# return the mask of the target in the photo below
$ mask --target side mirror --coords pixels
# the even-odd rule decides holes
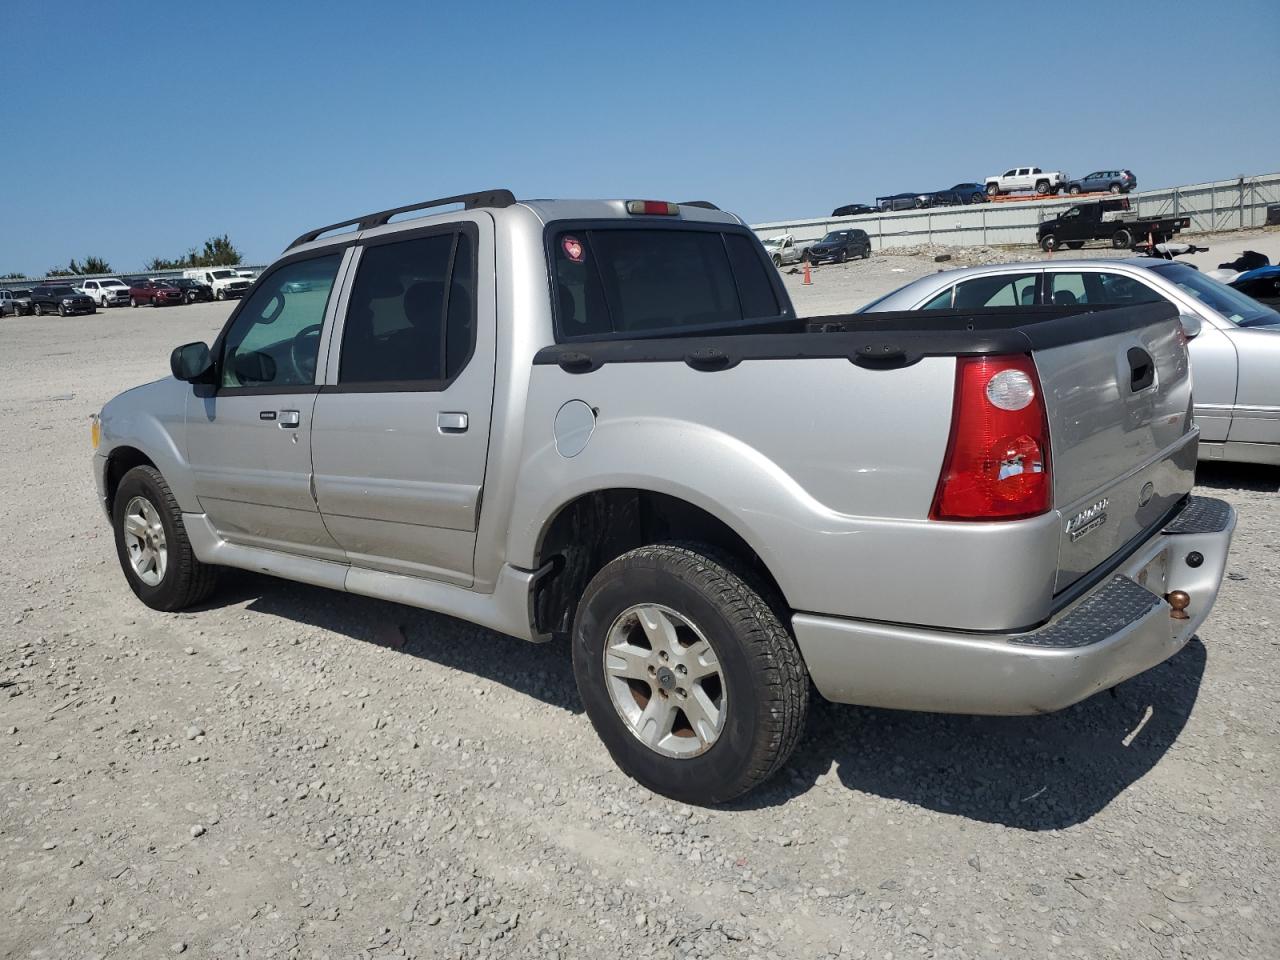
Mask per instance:
[[[1186,337],[1189,341],[1199,336],[1202,331],[1202,320],[1194,314],[1183,313],[1179,315],[1179,319]]]
[[[176,379],[187,382],[206,382],[213,369],[213,362],[208,346],[202,342],[193,342],[175,348],[171,354],[170,361],[171,372]]]

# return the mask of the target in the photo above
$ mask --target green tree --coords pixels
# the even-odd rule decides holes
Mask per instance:
[[[8,272],[10,273],[0,274],[0,280],[17,279],[25,279],[26,274],[21,272]]]
[[[230,241],[228,236],[225,234],[219,237],[213,237],[205,241],[202,250],[190,249],[185,255],[174,259],[154,258],[145,266],[150,271],[173,270],[192,267],[232,266],[242,263],[243,257]]]
[[[102,258],[94,256],[85,257],[81,263],[77,264],[74,258],[70,261],[68,269],[74,274],[103,274],[111,272],[110,264]]]
[[[55,266],[47,270],[46,276],[51,278],[56,277],[65,277],[74,275],[72,271],[64,267],[59,267]]]

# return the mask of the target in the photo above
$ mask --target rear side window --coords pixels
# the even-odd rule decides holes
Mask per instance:
[[[960,309],[974,309],[986,307],[1034,305],[1036,295],[1037,273],[986,276],[959,283],[955,289],[954,307]]]
[[[777,317],[781,310],[756,240],[743,234],[704,230],[624,229],[562,229],[551,237],[558,332],[564,338],[630,335],[730,326],[744,321]]]
[[[467,232],[449,232],[368,247],[363,253],[352,290],[342,338],[339,382],[370,384],[397,382],[447,381],[458,373],[471,354],[474,325],[474,243]]]

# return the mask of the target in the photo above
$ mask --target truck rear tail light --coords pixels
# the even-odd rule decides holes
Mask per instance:
[[[679,215],[678,204],[671,202],[647,200],[628,200],[626,204],[627,213],[635,215]]]
[[[1034,364],[1028,355],[963,357],[957,361],[956,385],[950,438],[929,518],[950,521],[981,521],[1021,519],[1047,512],[1052,502],[1049,435],[1045,405]]]

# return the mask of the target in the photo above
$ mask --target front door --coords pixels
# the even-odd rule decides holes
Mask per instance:
[[[340,548],[325,529],[311,490],[311,440],[321,336],[344,255],[342,251],[285,261],[263,279],[252,296],[243,300],[216,346],[218,386],[197,386],[187,401],[187,451],[200,504],[219,534],[230,542],[330,559],[344,559]]]
[[[495,314],[492,219],[486,214],[459,214],[459,222],[405,234],[402,230],[363,240],[340,331],[335,329],[325,385],[317,398],[312,442],[317,500],[326,525],[354,566],[471,585],[494,390]]]

